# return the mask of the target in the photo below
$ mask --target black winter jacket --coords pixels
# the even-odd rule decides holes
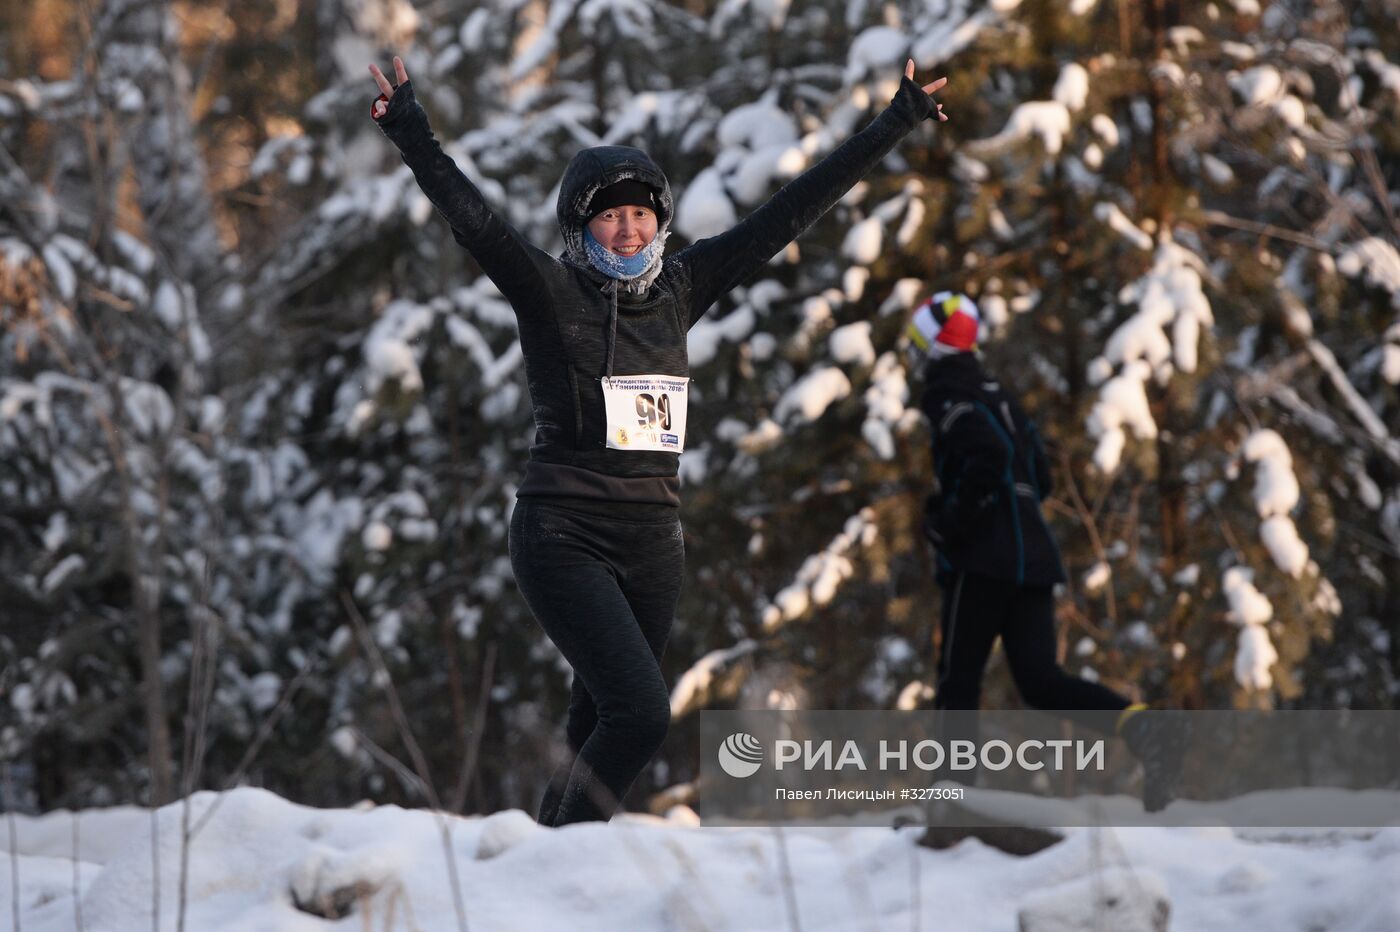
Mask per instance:
[[[632,294],[592,267],[581,250],[587,203],[596,189],[623,179],[641,180],[658,192],[660,226],[670,220],[671,196],[664,176],[648,156],[631,147],[611,146],[582,150],[568,165],[561,186],[557,210],[567,249],[557,258],[534,246],[493,210],[436,141],[409,81],[397,87],[377,125],[397,147],[425,194],[449,224],[457,242],[467,249],[516,311],[536,429],[525,479],[517,495],[558,495],[620,501],[679,505],[678,456],[673,452],[621,451],[605,447],[606,414],[600,378],[605,375],[662,374],[688,377],[686,333],[721,296],[762,269],[768,261],[820,217],[934,109],[919,85],[906,77],[890,106],[865,128],[774,194],[767,202],[727,232],[695,242],[664,259],[659,273],[642,294]]]
[[[1015,400],[987,374],[973,352],[928,361],[922,406],[930,421],[934,466],[940,489],[926,501],[925,529],[939,552],[940,572],[964,572],[1022,585],[1047,585],[1066,581],[1059,551],[1041,512],[1041,502],[1052,490],[1052,475],[1037,431]]]

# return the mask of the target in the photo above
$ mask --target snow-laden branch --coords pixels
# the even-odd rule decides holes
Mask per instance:
[[[1201,329],[1215,324],[1211,306],[1202,289],[1203,264],[1197,256],[1168,239],[1160,241],[1152,266],[1143,276],[1120,290],[1119,301],[1138,305],[1135,314],[1116,328],[1101,354],[1088,364],[1089,383],[1104,386],[1087,422],[1088,433],[1098,441],[1093,460],[1100,473],[1111,473],[1118,467],[1126,441],[1125,427],[1140,440],[1154,439],[1158,431],[1147,405],[1146,387],[1150,378],[1166,385],[1174,371],[1194,372],[1197,366]]]
[[[671,716],[674,721],[723,697],[729,693],[733,687],[724,687],[726,683],[738,679],[733,676],[738,666],[758,650],[758,642],[746,638],[731,647],[708,652],[679,677],[671,693]]]
[[[1362,277],[1370,285],[1389,293],[1392,307],[1397,311],[1396,322],[1384,333],[1380,370],[1382,377],[1391,385],[1400,385],[1400,251],[1391,243],[1378,237],[1368,237],[1350,246],[1337,260],[1337,268],[1342,274],[1352,278]]]
[[[813,610],[829,604],[843,583],[854,575],[854,565],[851,558],[859,549],[870,546],[878,534],[874,511],[868,507],[846,520],[842,531],[835,536],[822,551],[807,558],[799,570],[794,581],[774,596],[772,603],[763,610],[762,619],[764,630],[771,633],[789,623],[805,616]]]
[[[1238,637],[1234,671],[1237,682],[1245,688],[1263,690],[1271,688],[1273,682],[1271,667],[1278,659],[1278,654],[1271,641],[1265,626],[1272,618],[1274,613],[1272,604],[1253,584],[1253,570],[1234,565],[1225,571],[1221,585],[1231,608],[1227,618],[1240,629]]]
[[[1253,495],[1261,523],[1260,532],[1263,543],[1278,567],[1293,578],[1300,578],[1309,564],[1309,549],[1302,541],[1290,516],[1300,497],[1300,489],[1293,467],[1292,456],[1284,440],[1276,431],[1266,429],[1253,432],[1246,440],[1243,449],[1244,458],[1257,466]]]

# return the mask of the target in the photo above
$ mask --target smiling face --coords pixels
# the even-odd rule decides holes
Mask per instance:
[[[605,209],[588,222],[588,230],[598,242],[615,254],[627,257],[634,256],[653,241],[657,233],[658,225],[657,214],[649,207],[638,205],[629,205]]]

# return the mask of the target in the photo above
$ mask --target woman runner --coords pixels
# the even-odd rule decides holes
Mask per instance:
[[[548,784],[537,819],[546,826],[609,818],[664,739],[670,722],[669,694],[659,666],[680,592],[684,555],[679,518],[678,455],[684,444],[688,380],[686,333],[721,296],[756,273],[823,214],[925,118],[948,119],[929,95],[946,85],[946,77],[920,88],[911,59],[891,104],[870,124],[778,192],[733,229],[662,256],[674,204],[666,176],[643,151],[627,146],[597,146],[577,152],[564,171],[556,212],[566,249],[558,258],[534,246],[492,210],[435,139],[400,58],[394,57],[395,85],[372,63],[369,68],[381,92],[370,114],[399,151],[423,191],[516,313],[537,432],[510,522],[509,551],[517,584],[535,618],[574,669],[566,732],[570,756]]]

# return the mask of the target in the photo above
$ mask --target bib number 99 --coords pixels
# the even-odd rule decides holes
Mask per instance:
[[[650,393],[642,393],[637,396],[635,401],[638,427],[656,430],[671,431],[671,410],[669,397],[665,392],[655,396]]]
[[[686,426],[689,378],[660,374],[640,374],[600,378],[606,416],[605,446],[610,449],[636,451],[683,452]]]

